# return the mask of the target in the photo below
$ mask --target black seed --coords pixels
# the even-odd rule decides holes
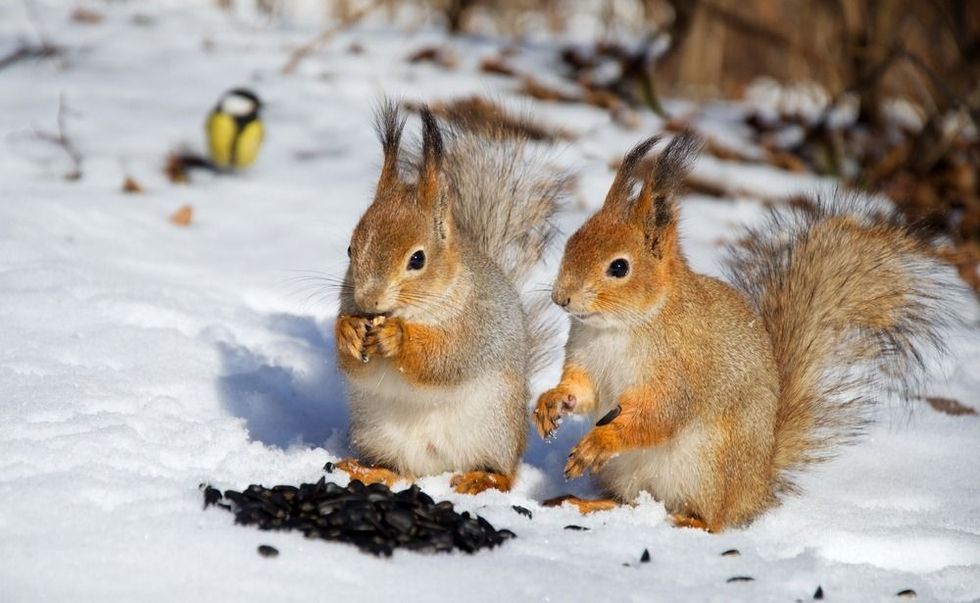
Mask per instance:
[[[327,496],[341,496],[347,494],[347,490],[335,483],[331,482],[324,487],[323,494]]]
[[[823,600],[824,598],[824,593],[821,586],[818,585],[818,586],[813,596],[814,601],[815,600]]]
[[[565,531],[566,530],[581,531],[588,531],[590,528],[572,524],[571,524],[564,526]]]
[[[420,552],[434,553],[451,551],[455,548],[468,552],[497,545],[516,536],[509,530],[497,530],[482,517],[465,512],[457,513],[449,500],[437,503],[415,485],[396,494],[383,484],[366,485],[356,480],[344,487],[321,478],[317,483],[297,486],[282,485],[268,488],[254,483],[241,492],[229,490],[222,497],[230,503],[223,504],[221,492],[202,484],[206,501],[216,499],[210,503],[229,510],[234,514],[236,524],[252,525],[261,530],[297,530],[308,538],[317,538],[350,543],[367,553],[389,557],[398,546]]]
[[[257,550],[260,555],[264,557],[276,557],[279,555],[279,551],[275,548],[271,546],[267,545],[260,545]]]
[[[622,410],[621,406],[617,405],[616,407],[597,421],[596,426],[602,426],[606,425],[610,423],[619,416]]]
[[[644,550],[641,556],[640,561],[643,563],[647,563],[651,561],[651,556],[648,550],[649,549],[644,549]]]
[[[387,523],[399,532],[406,533],[410,532],[414,525],[414,518],[410,512],[402,510],[393,510],[386,513],[384,518]]]
[[[247,498],[239,492],[229,490],[224,492],[224,498],[228,499],[238,507],[242,507],[247,502]]]
[[[521,515],[525,516],[529,519],[533,518],[532,512],[526,508],[518,505],[513,505],[512,507],[514,511]]]
[[[309,501],[315,497],[316,492],[315,486],[311,484],[302,484],[299,489],[298,500],[303,501]]]
[[[293,486],[280,485],[273,488],[273,492],[279,496],[283,499],[290,502],[294,500],[298,495],[299,489]]]
[[[754,581],[754,578],[747,576],[735,576],[726,580],[727,583],[742,582],[747,582]]]
[[[722,556],[731,557],[740,556],[740,553],[738,549],[730,549],[721,553]]]
[[[895,596],[908,599],[913,599],[917,597],[916,591],[912,589],[906,589],[897,593]]]
[[[221,491],[214,488],[209,485],[206,485],[203,490],[204,494],[204,509],[211,505],[215,505],[221,500],[222,496]]]

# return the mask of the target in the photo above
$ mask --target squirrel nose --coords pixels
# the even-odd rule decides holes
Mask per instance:
[[[570,303],[570,297],[560,295],[556,292],[552,294],[552,298],[553,302],[563,308],[567,307]]]
[[[375,287],[364,287],[356,290],[354,294],[355,302],[360,309],[367,312],[373,311],[377,309],[382,292]]]

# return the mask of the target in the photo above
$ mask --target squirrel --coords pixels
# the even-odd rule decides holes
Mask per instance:
[[[360,460],[344,459],[336,466],[365,483],[394,481],[454,471],[451,483],[456,492],[474,494],[489,489],[510,490],[526,445],[530,393],[528,380],[546,354],[542,347],[548,328],[539,311],[523,307],[519,290],[557,232],[552,219],[568,190],[566,177],[548,171],[539,158],[527,152],[527,140],[500,132],[442,131],[430,108],[421,106],[422,146],[399,154],[405,118],[390,99],[380,105],[375,121],[384,157],[375,197],[355,227],[348,252],[349,266],[340,289],[340,311],[334,328],[338,363],[347,385],[351,416],[350,443]]]
[[[773,209],[765,222],[729,248],[729,283],[691,270],[680,247],[676,196],[702,144],[698,136],[686,131],[674,137],[656,160],[644,159],[659,138],[643,140],[625,156],[603,204],[568,241],[551,299],[572,317],[560,384],[539,396],[532,420],[541,437],[550,438],[566,414],[589,414],[600,420],[573,448],[564,471],[567,480],[591,470],[608,499],[586,500],[567,495],[546,502],[549,506],[569,502],[585,514],[633,501],[644,490],[662,502],[676,525],[715,531],[745,525],[797,488],[792,477],[799,471],[830,456],[861,433],[878,392],[892,386],[910,394],[923,374],[926,350],[943,351],[940,334],[949,317],[939,296],[951,290],[942,264],[895,214],[872,207],[871,198],[840,193],[804,206]]]

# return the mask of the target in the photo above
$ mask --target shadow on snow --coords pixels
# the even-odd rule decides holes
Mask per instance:
[[[236,343],[220,342],[218,348],[222,363],[222,373],[217,385],[220,397],[229,412],[244,419],[252,440],[284,448],[295,444],[321,446],[337,456],[347,455],[346,440],[348,416],[342,380],[337,370],[332,330],[316,323],[312,317],[282,314],[268,316],[267,326],[273,337],[271,342],[260,349],[253,349]]]
[[[292,445],[321,446],[336,458],[351,455],[347,440],[349,417],[342,377],[337,369],[332,324],[319,324],[311,317],[275,313],[267,318],[267,327],[272,336],[265,344],[252,348],[236,343],[224,341],[217,343],[222,362],[222,375],[218,380],[219,395],[229,412],[244,419],[251,439],[268,445],[286,448]],[[561,476],[568,452],[592,425],[584,421],[568,419],[554,441],[544,443],[528,424],[528,446],[522,462],[539,470],[536,477],[529,476],[529,497],[540,499],[568,492],[584,495],[596,493],[590,480],[577,480],[573,483],[565,483]]]

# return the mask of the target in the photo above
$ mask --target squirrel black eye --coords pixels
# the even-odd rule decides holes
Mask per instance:
[[[347,254],[350,259],[352,256],[351,248],[349,245],[347,249]]]
[[[607,275],[616,278],[624,278],[629,272],[630,266],[628,261],[623,258],[617,258],[611,262],[607,270]]]
[[[423,250],[419,250],[412,254],[409,260],[408,265],[408,270],[419,270],[423,268],[425,264],[425,254]]]

